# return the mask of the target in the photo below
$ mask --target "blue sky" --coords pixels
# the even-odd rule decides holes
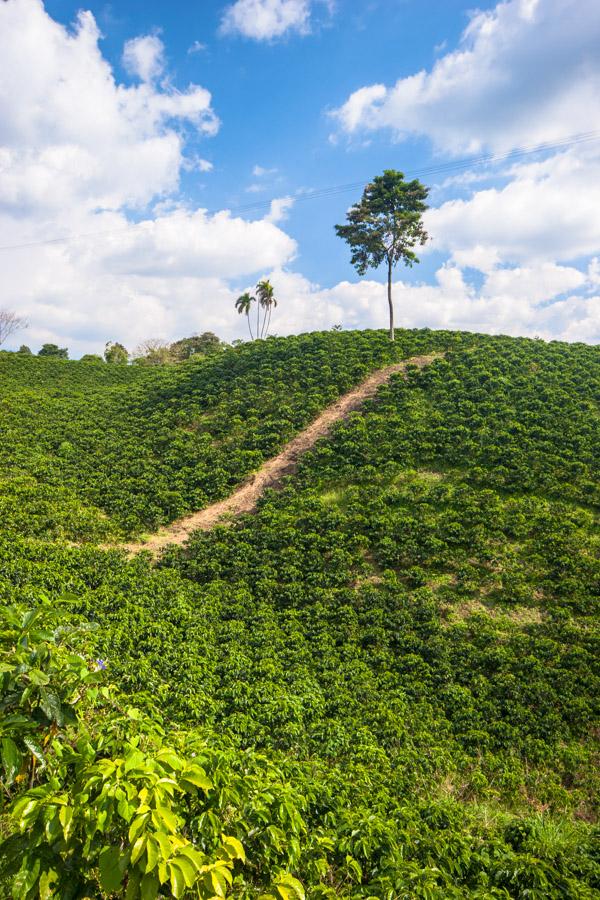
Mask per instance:
[[[242,207],[301,190],[365,181],[385,168],[416,170],[440,159],[426,137],[390,146],[389,135],[373,135],[368,146],[335,144],[329,139],[333,130],[328,111],[342,104],[357,87],[373,81],[391,83],[418,70],[431,67],[446,45],[455,45],[468,21],[468,6],[455,0],[376,0],[372,3],[346,2],[330,9],[326,3],[317,4],[310,34],[288,33],[279,40],[256,41],[241,34],[221,34],[220,25],[226,3],[212,2],[88,4],[102,32],[101,48],[120,81],[135,82],[121,61],[125,42],[141,34],[158,34],[164,44],[169,75],[181,90],[192,81],[209,89],[222,126],[212,139],[188,137],[188,154],[196,152],[214,164],[211,174],[182,173],[182,196],[189,202],[213,209]],[[335,236],[332,224],[343,220],[346,208],[361,192],[352,190],[328,200],[298,201],[285,229],[298,240],[302,271],[309,279],[324,283],[352,276],[346,249]],[[75,20],[80,3],[48,2],[45,7],[52,17],[68,26]],[[261,178],[251,174],[256,165],[268,170]],[[245,213],[258,218],[263,209]],[[408,272],[408,279],[424,275]]]
[[[311,199],[311,191],[366,180],[389,166],[417,174],[444,164],[458,168],[422,177],[432,188],[427,224],[433,240],[415,270],[396,270],[398,323],[525,334],[595,342],[600,339],[600,58],[600,8],[594,0],[516,0],[472,6],[456,0],[375,0],[371,3],[313,0],[238,0],[234,2],[85,4],[10,0],[0,5],[0,173],[0,243],[6,279],[0,306],[18,310],[30,320],[27,339],[34,347],[47,339],[71,346],[74,355],[100,349],[107,339],[121,339],[132,347],[146,336],[168,340],[208,327],[229,339],[243,335],[243,324],[232,310],[235,297],[262,276],[271,276],[281,301],[273,326],[279,334],[325,327],[385,327],[381,271],[359,278],[349,264],[348,250],[332,231],[360,189]],[[460,161],[485,155],[502,157],[494,164],[459,167]],[[547,150],[506,159],[506,155],[543,144]],[[43,244],[66,235],[64,243]]]

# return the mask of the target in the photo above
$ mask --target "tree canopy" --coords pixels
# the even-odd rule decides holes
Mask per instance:
[[[385,170],[382,176],[377,176],[365,187],[361,200],[350,208],[347,214],[347,224],[335,226],[336,233],[348,243],[351,249],[351,261],[359,274],[364,275],[368,268],[377,268],[385,262],[387,266],[388,284],[389,330],[390,340],[394,340],[394,310],[392,296],[392,271],[399,261],[410,267],[419,261],[414,249],[418,245],[423,245],[429,239],[421,218],[427,207],[426,201],[429,189],[418,180],[405,181],[403,173],[395,170]]]
[[[38,356],[43,357],[52,357],[60,359],[68,359],[68,348],[60,348],[57,344],[51,343],[45,343],[38,352]]]

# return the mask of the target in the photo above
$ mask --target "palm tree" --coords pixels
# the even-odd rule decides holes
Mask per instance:
[[[277,301],[274,296],[274,288],[268,280],[263,280],[258,283],[256,287],[256,291],[259,305],[265,310],[263,322],[263,326],[260,333],[260,338],[267,336],[271,318],[272,308],[277,306]]]
[[[252,330],[250,320],[250,312],[252,303],[255,302],[255,298],[251,296],[247,291],[235,301],[235,307],[239,314],[246,314],[248,327],[251,339],[255,339]]]

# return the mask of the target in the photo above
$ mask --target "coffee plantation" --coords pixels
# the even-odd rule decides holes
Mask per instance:
[[[463,898],[592,898],[600,896],[599,759],[600,711],[599,542],[600,354],[592,346],[452,332],[399,330],[392,345],[383,332],[330,332],[259,341],[174,367],[107,366],[0,352],[3,414],[0,448],[0,599],[5,613],[0,638],[0,730],[2,773],[0,896],[23,898],[329,898],[397,900]],[[195,534],[156,560],[148,553],[129,554],[119,545],[226,496],[337,398],[378,368],[416,355],[436,353],[428,367],[397,375],[302,458],[297,472],[261,497],[257,512]]]

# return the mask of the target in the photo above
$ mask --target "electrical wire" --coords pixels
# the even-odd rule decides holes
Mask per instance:
[[[548,143],[516,149],[505,154],[498,154],[467,158],[446,163],[404,171],[404,175],[423,177],[471,168],[482,165],[506,162],[529,155],[557,150],[600,139],[600,129],[569,136],[558,142]],[[310,200],[325,199],[362,188],[368,183],[368,179],[362,181],[326,187],[309,191],[303,194],[239,205],[205,210],[206,215],[214,215],[225,210],[234,213],[244,213],[270,209],[274,199],[290,199],[295,203]],[[135,223],[129,223],[126,227],[85,233],[74,234],[18,244],[0,246],[0,251],[18,250],[41,246],[71,242],[82,239],[100,237],[129,232]]]

